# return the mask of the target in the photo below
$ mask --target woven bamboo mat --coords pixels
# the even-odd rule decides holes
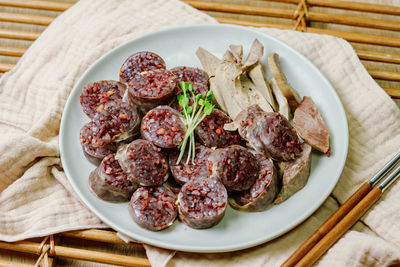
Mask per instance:
[[[199,1],[183,0],[191,5],[215,17],[222,23],[228,23],[260,27],[273,27],[319,33],[325,33],[344,38],[350,42],[356,50],[359,57],[377,83],[385,89],[400,107],[400,0],[353,0],[349,2],[330,0],[210,0]],[[112,230],[87,230],[78,232],[66,233],[49,238],[45,241],[41,238],[24,241],[14,244],[0,242],[0,266],[33,266],[37,260],[42,251],[47,250],[56,254],[55,260],[50,259],[49,263],[55,266],[115,266],[103,263],[118,263],[122,265],[139,266],[149,266],[143,247],[136,244],[125,245]],[[0,76],[14,66],[25,51],[53,19],[73,4],[75,0],[42,1],[28,0],[0,0]],[[398,8],[379,6],[375,4],[392,5],[397,5]],[[75,260],[84,258],[90,261]],[[119,257],[114,254],[123,255]]]

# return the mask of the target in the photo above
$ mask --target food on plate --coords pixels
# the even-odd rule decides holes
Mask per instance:
[[[105,156],[115,152],[116,148],[114,144],[112,143],[104,145],[96,145],[95,139],[98,138],[100,128],[95,122],[91,121],[86,124],[81,128],[80,133],[80,141],[84,154],[89,161],[95,164],[99,164]]]
[[[180,161],[178,164],[177,161],[179,156],[179,152],[180,151],[176,150],[170,153],[169,158],[169,164],[171,172],[176,182],[182,185],[192,179],[195,179],[203,177],[207,179],[208,175],[207,166],[208,158],[212,151],[210,148],[201,145],[197,145],[195,149],[195,155],[194,162],[190,161],[187,164],[186,161]],[[183,158],[187,157],[186,153]]]
[[[208,85],[205,85],[200,83],[194,84],[192,84],[193,89],[194,91],[194,95],[196,95],[201,94],[203,99],[204,99],[208,91]],[[182,113],[183,109],[184,108],[180,106],[179,103],[178,99],[176,99],[176,100],[172,102],[171,107],[177,110]],[[175,95],[178,96],[183,94],[182,90],[180,86],[177,86],[175,89]],[[195,101],[192,97],[189,100],[188,106],[193,106],[193,105]]]
[[[213,93],[209,90],[206,94],[204,98],[202,94],[196,94],[193,87],[191,83],[185,82],[180,82],[180,86],[182,90],[182,94],[177,96],[177,98],[179,105],[182,109],[182,113],[184,116],[184,122],[187,129],[182,144],[179,145],[180,151],[177,162],[178,163],[180,162],[188,147],[186,162],[187,164],[191,159],[194,163],[195,153],[195,137],[194,132],[196,128],[205,118],[207,116],[211,113],[215,106],[211,102],[213,97]],[[191,99],[193,104],[191,104]]]
[[[91,118],[100,110],[102,109],[107,102],[114,101],[121,101],[126,88],[126,85],[120,82],[115,81],[111,80],[101,80],[89,84],[85,87],[83,89],[80,96],[80,103],[85,114]]]
[[[202,85],[208,89],[208,76],[206,72],[205,71],[198,68],[183,66],[179,66],[171,69],[172,72],[177,76],[178,82],[188,82],[192,84],[193,86],[198,85]],[[180,91],[179,87],[178,90]]]
[[[266,157],[262,154],[254,151],[252,151],[257,160],[259,167],[258,175],[257,179],[253,185],[247,190],[236,193],[232,199],[229,199],[229,202],[233,208],[240,210],[249,211],[263,211],[270,207],[273,202],[279,191],[279,184],[277,172],[275,168],[272,160]]]
[[[253,43],[248,56],[244,64],[242,65],[242,46],[230,46],[230,50],[226,51],[222,59],[217,58],[209,52],[200,47],[196,53],[205,70],[210,78],[210,88],[213,92],[217,103],[220,109],[228,114],[233,119],[244,109],[252,105],[257,104],[266,112],[273,112],[275,104],[272,97],[269,87],[264,78],[260,79],[260,75],[264,75],[263,67],[259,63],[260,58],[262,57],[264,48],[260,42],[256,39]]]
[[[303,139],[314,148],[324,153],[327,153],[329,149],[329,131],[320,114],[312,98],[308,96],[304,96],[302,101],[298,107],[295,111],[293,120],[294,126],[297,132],[300,136]]]
[[[142,138],[152,142],[156,145],[162,148],[172,148],[176,147],[181,144],[185,137],[186,129],[183,116],[179,112],[172,108],[168,106],[159,106],[149,111],[143,118],[141,125],[141,130]]]
[[[280,63],[279,56],[277,53],[268,53],[268,64],[273,77],[271,81],[271,84],[282,92],[283,95],[287,100],[290,108],[293,112],[297,108],[300,103],[301,99],[300,95],[298,93],[295,89],[291,87],[282,71]]]
[[[239,144],[241,139],[238,133],[234,131],[227,131],[224,129],[224,125],[232,122],[232,119],[219,109],[213,109],[211,113],[203,119],[196,129],[195,131],[197,135],[198,139],[204,146],[211,147],[222,148],[231,145],[235,144]]]
[[[131,138],[137,134],[139,130],[140,121],[140,117],[136,109],[127,103],[118,101],[112,101],[105,104],[95,115],[92,120],[98,128],[98,133],[92,141],[92,146],[102,146],[108,144],[112,142],[119,142],[127,140]]]
[[[200,229],[209,228],[219,223],[224,216],[227,204],[227,191],[223,185],[219,181],[207,178],[200,178],[196,179],[193,179],[188,182],[182,187],[180,192],[178,195],[178,203],[179,219],[192,228]]]
[[[249,189],[254,183],[257,178],[259,168],[257,160],[254,155],[245,148],[238,145],[234,145],[224,148],[219,148],[212,152],[208,159],[208,170],[210,178],[219,180],[227,189],[231,190],[240,191]]]
[[[247,142],[249,146],[269,157],[279,161],[281,160],[286,161],[294,160],[301,153],[300,141],[295,130],[288,120],[279,113],[263,112],[260,107],[255,106],[251,106],[240,113],[235,120],[234,125],[239,128],[239,133]]]
[[[305,95],[301,104],[299,95],[289,84],[281,69],[278,55],[272,52],[268,56],[268,61],[273,77],[269,84],[266,78],[264,68],[260,61],[264,54],[264,46],[256,39],[243,63],[243,45],[230,45],[221,60],[201,47],[196,53],[205,71],[196,67],[180,66],[168,70],[163,59],[153,52],[144,51],[133,54],[123,64],[120,71],[120,81],[97,81],[83,88],[80,100],[84,111],[92,120],[83,126],[80,133],[80,139],[84,153],[89,159],[101,164],[89,175],[89,186],[96,196],[106,201],[121,202],[130,200],[128,208],[132,218],[139,226],[152,231],[159,231],[171,225],[179,213],[179,219],[190,227],[198,229],[209,228],[219,223],[225,214],[229,194],[229,203],[234,209],[251,212],[261,212],[286,200],[306,185],[310,172],[312,146],[325,154],[329,149],[329,132],[313,100]],[[294,113],[294,128],[290,122]],[[138,110],[144,114],[142,119]],[[274,165],[279,166],[279,173]]]
[[[138,187],[138,184],[130,180],[124,172],[118,162],[115,158],[115,154],[110,154],[104,158],[99,166],[89,174],[89,187],[94,194],[101,199],[106,201],[113,202],[124,202],[129,200],[133,193]]]
[[[278,103],[278,107],[277,112],[278,112],[287,119],[290,120],[291,118],[291,112],[287,99],[279,88],[275,80],[273,78],[270,83],[270,88],[271,88],[277,102]]]
[[[147,51],[142,51],[133,54],[125,60],[121,67],[119,75],[120,77],[120,81],[125,83],[129,83],[135,76],[137,74],[142,72],[151,70],[156,69],[165,69],[166,67],[165,61],[158,55],[156,53]]]
[[[210,91],[212,91],[215,97],[215,102],[219,105],[220,109],[226,112],[227,110],[224,100],[221,93],[217,88],[216,77],[216,69],[221,60],[206,50],[202,48],[199,48],[196,52],[196,54],[201,63],[209,78],[209,86]]]
[[[161,69],[153,70],[140,72],[133,77],[128,85],[128,95],[130,102],[138,106],[140,110],[144,113],[157,106],[163,104],[169,104],[171,101],[174,94],[174,90],[178,83],[177,77],[169,70]]]
[[[293,161],[285,162],[281,162],[280,167],[280,171],[282,178],[282,188],[274,202],[274,204],[279,204],[283,202],[305,186],[308,180],[310,173],[312,150],[311,146],[303,142],[302,147],[302,152],[300,156]]]
[[[135,191],[128,205],[129,212],[134,221],[140,226],[151,231],[158,231],[166,228],[172,225],[177,215],[176,196],[171,190],[162,186],[156,187],[141,187]]]
[[[117,152],[116,158],[123,169],[130,179],[141,186],[158,186],[163,184],[168,179],[169,173],[168,162],[166,154],[158,147],[146,140],[141,139],[137,139],[130,143],[120,146]]]
[[[250,79],[254,84],[255,87],[267,101],[270,105],[272,109],[271,112],[276,111],[278,110],[277,105],[271,90],[267,81],[266,81],[264,72],[263,67],[260,62],[258,62],[248,71],[248,75]]]

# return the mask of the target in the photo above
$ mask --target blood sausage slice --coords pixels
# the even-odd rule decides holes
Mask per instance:
[[[165,69],[166,65],[164,61],[160,56],[155,53],[147,51],[142,51],[134,54],[127,58],[121,67],[120,72],[120,81],[125,82],[123,83],[128,83],[132,80],[135,75],[144,71],[147,71],[155,69]]]
[[[169,104],[174,96],[174,90],[178,84],[176,76],[170,71],[162,69],[157,70],[153,70],[141,72],[134,76],[128,85],[128,94],[130,102],[138,106],[140,110],[144,113],[157,106],[163,104]]]
[[[103,80],[101,81],[93,82],[84,87],[80,96],[80,102],[83,110],[85,114],[92,118],[96,113],[96,111],[101,110],[106,103],[112,101],[121,101],[123,97],[124,93],[126,89],[126,85],[120,82],[109,80]]]
[[[233,121],[228,117],[225,113],[218,109],[214,109],[208,116],[206,116],[203,120],[198,126],[195,130],[200,142],[204,145],[208,147],[212,147],[221,148],[226,147],[230,145],[238,144],[241,139],[238,133],[234,131],[227,131],[224,129],[224,125]]]
[[[117,142],[124,141],[130,139],[138,133],[139,129],[140,121],[140,117],[135,107],[127,103],[123,102],[109,102],[104,105],[104,107],[97,112],[93,118],[93,121],[99,129],[97,139],[93,142],[93,146],[102,146],[109,143],[113,142]]]
[[[143,138],[154,143],[156,145],[163,148],[173,148],[178,146],[183,140],[186,132],[186,128],[183,120],[183,116],[179,112],[172,108],[168,106],[159,106],[151,110],[144,116],[141,125],[141,133]]]
[[[98,145],[94,146],[96,140],[100,135],[99,131],[100,127],[97,126],[95,122],[91,121],[83,126],[80,131],[80,141],[84,154],[89,161],[97,165],[101,162],[104,157],[110,154],[115,152],[116,148],[113,144]]]
[[[130,180],[128,178],[115,158],[115,154],[110,154],[104,158],[99,166],[95,170],[90,173],[89,178],[89,187],[94,194],[101,199],[106,201],[115,202],[124,202],[129,200],[133,193],[138,187],[138,185]]]
[[[312,149],[310,145],[303,143],[301,156],[294,161],[286,162],[282,162],[280,167],[283,173],[282,180],[282,188],[280,192],[274,202],[274,204],[279,204],[286,200],[294,194],[305,186],[308,180],[310,174],[311,160],[311,153]]]
[[[136,190],[131,199],[128,206],[129,213],[133,219],[139,226],[152,231],[158,231],[166,228],[172,225],[177,215],[176,196],[170,189],[160,186],[156,187],[143,187]]]
[[[203,177],[206,178],[208,177],[208,173],[207,168],[208,158],[212,151],[211,149],[200,145],[195,148],[195,154],[194,163],[192,163],[192,159],[190,158],[188,163],[186,163],[187,159],[187,153],[185,153],[179,164],[176,163],[179,155],[179,151],[177,150],[173,151],[169,156],[169,164],[171,172],[177,183],[182,184],[182,185],[192,179],[195,179]]]
[[[207,73],[203,70],[198,68],[183,66],[179,66],[172,69],[171,68],[172,73],[173,73],[177,76],[178,82],[188,82],[192,84],[196,83],[197,84],[201,84],[205,86],[206,87],[208,87],[208,77]]]
[[[282,161],[287,161],[295,159],[300,154],[301,150],[300,141],[294,129],[288,120],[280,114],[278,113],[263,112],[259,106],[253,105],[242,111],[235,119],[232,128],[238,127],[239,133],[247,142],[250,147],[263,154],[276,160]]]
[[[316,149],[324,153],[328,152],[329,148],[329,131],[320,114],[312,98],[308,96],[304,96],[302,101],[297,109],[296,109],[293,120],[294,126],[298,134],[309,144]]]
[[[262,211],[267,209],[273,202],[279,190],[278,176],[272,160],[267,158],[260,153],[252,151],[257,160],[259,166],[259,170],[257,179],[255,183],[247,190],[239,192],[234,195],[234,199],[229,200],[232,207],[236,209],[247,211]]]
[[[117,158],[123,170],[128,174],[130,179],[142,186],[158,186],[163,184],[168,178],[169,173],[167,155],[159,148],[147,140],[137,139],[129,144],[120,147],[118,150],[116,158]]]
[[[220,222],[224,215],[227,204],[227,192],[224,186],[219,181],[207,178],[200,178],[196,179],[192,179],[183,186],[178,196],[178,202],[179,218],[190,227],[198,229],[210,228]]]
[[[245,148],[238,145],[233,145],[228,147],[217,149],[211,153],[208,159],[208,171],[211,178],[217,179],[223,183],[228,189],[238,191],[247,190],[253,185],[257,177],[259,168],[257,161],[253,154],[251,153]]]

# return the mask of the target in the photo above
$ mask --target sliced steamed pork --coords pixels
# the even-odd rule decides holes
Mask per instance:
[[[298,134],[309,144],[314,148],[324,153],[327,153],[329,149],[329,131],[320,114],[312,98],[308,96],[304,96],[304,97],[298,108],[296,109],[293,120],[294,126]]]

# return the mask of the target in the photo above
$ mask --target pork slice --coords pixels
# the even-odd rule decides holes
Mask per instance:
[[[327,153],[329,149],[329,131],[320,114],[312,98],[308,96],[304,96],[302,101],[299,106],[295,111],[293,120],[294,126],[298,134],[309,144],[314,148],[324,153]]]
[[[301,147],[302,147],[302,152],[300,156],[293,161],[285,162],[281,162],[280,167],[280,171],[283,172],[282,179],[282,188],[274,202],[274,204],[279,204],[291,197],[294,194],[305,186],[308,180],[310,174],[311,160],[311,153],[312,149],[310,145],[303,143]]]
[[[202,48],[199,48],[196,52],[196,54],[209,78],[209,80],[210,90],[214,93],[214,97],[218,105],[222,110],[226,112],[227,110],[227,106],[224,101],[224,99],[221,92],[218,87],[215,75],[216,75],[216,70],[221,61],[219,58],[212,54],[208,51]]]
[[[270,105],[272,109],[268,110],[265,111],[270,112],[278,111],[277,110],[277,108],[271,89],[265,79],[265,75],[264,73],[263,66],[259,63],[257,63],[252,69],[248,71],[248,74],[255,86],[257,91],[259,91],[263,97],[267,100]]]

